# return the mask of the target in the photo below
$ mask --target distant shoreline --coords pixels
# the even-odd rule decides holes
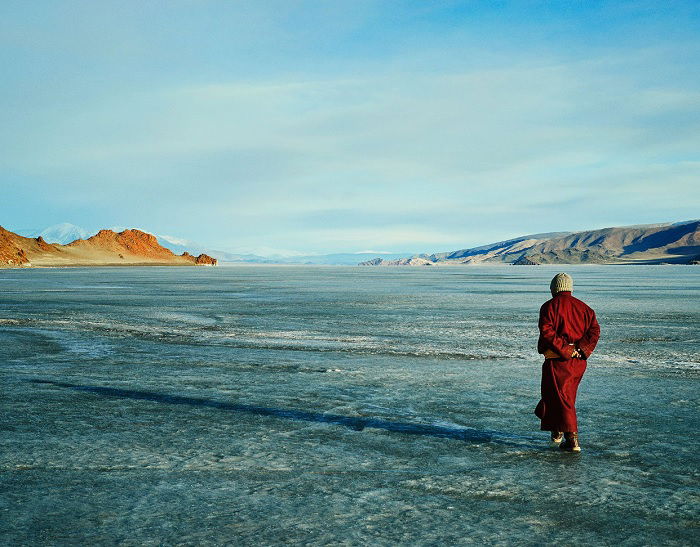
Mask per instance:
[[[151,267],[184,268],[191,269],[191,265],[160,263],[148,263],[126,264],[112,263],[108,264],[81,264],[59,265],[19,266],[0,265],[0,270],[41,270],[91,268],[128,268]],[[309,264],[269,263],[242,263],[231,262],[227,263],[219,263],[217,268],[304,268],[327,269],[339,268],[368,269],[368,266],[341,264]],[[510,268],[514,264],[498,263],[483,263],[479,264],[448,264],[434,265],[438,268],[429,267],[427,268],[416,266],[394,265],[379,266],[373,269],[388,270],[433,270],[460,269],[469,270],[473,269]],[[573,264],[542,264],[536,265],[547,268],[614,267],[626,266],[635,267],[652,266],[656,267],[671,266],[697,266],[692,264],[684,263],[577,263]]]

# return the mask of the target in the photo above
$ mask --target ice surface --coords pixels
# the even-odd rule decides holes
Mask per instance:
[[[692,267],[584,267],[570,267],[578,295],[598,311],[603,337],[581,385],[578,404],[583,454],[570,456],[550,447],[532,412],[538,399],[540,360],[535,351],[537,311],[546,298],[549,280],[561,267],[418,269],[264,267],[188,269],[156,268],[1,271],[0,276],[0,346],[2,350],[0,543],[7,544],[334,544],[363,545],[486,543],[521,544],[692,544],[698,527],[698,398],[700,319],[700,272]]]

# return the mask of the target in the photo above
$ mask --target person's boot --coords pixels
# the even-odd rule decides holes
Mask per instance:
[[[560,444],[559,449],[570,452],[580,452],[581,448],[578,441],[578,436],[577,432],[565,432],[564,434],[565,438],[564,442]]]
[[[556,431],[552,431],[551,434],[551,442],[554,443],[558,444],[562,442],[563,438],[563,432]]]

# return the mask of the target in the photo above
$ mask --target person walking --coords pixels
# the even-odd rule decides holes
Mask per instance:
[[[600,328],[594,311],[582,301],[572,296],[573,280],[567,273],[558,273],[550,283],[552,298],[540,307],[539,324],[538,352],[544,355],[545,360],[542,366],[541,399],[535,408],[535,414],[541,421],[541,430],[551,432],[551,441],[560,445],[560,449],[572,452],[580,452],[577,418],[575,406],[578,387],[586,369],[588,358],[594,350],[600,335]]]

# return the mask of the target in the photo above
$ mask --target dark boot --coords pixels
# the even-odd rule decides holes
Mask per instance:
[[[563,438],[563,432],[556,431],[552,431],[551,434],[551,442],[558,444],[562,442]]]
[[[559,449],[570,452],[580,452],[581,448],[578,441],[578,436],[577,432],[564,432],[565,442],[561,443]]]

